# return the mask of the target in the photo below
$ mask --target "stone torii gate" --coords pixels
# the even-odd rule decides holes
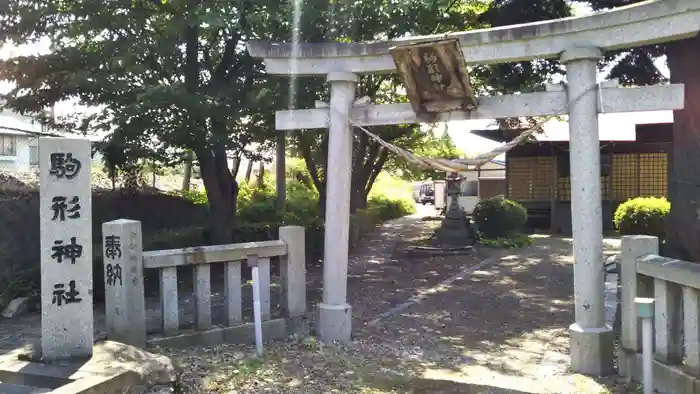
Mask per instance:
[[[683,85],[624,88],[603,84],[596,87],[596,66],[605,51],[690,38],[700,32],[700,2],[696,0],[656,0],[587,16],[451,34],[446,36],[459,40],[467,64],[490,64],[558,57],[567,69],[567,88],[550,89],[546,92],[496,97],[480,97],[478,107],[469,111],[454,111],[437,115],[436,121],[557,115],[569,114],[570,142],[572,220],[574,259],[575,322],[570,326],[572,370],[579,373],[600,375],[612,371],[612,330],[605,324],[603,299],[604,287],[598,113],[683,109]],[[352,137],[351,125],[368,126],[415,123],[422,121],[409,104],[355,104],[355,88],[359,74],[394,72],[397,68],[389,50],[394,46],[431,41],[445,37],[441,35],[371,43],[321,43],[279,44],[263,42],[249,42],[247,48],[252,57],[264,59],[267,74],[293,76],[326,75],[331,91],[330,107],[276,112],[276,128],[281,131],[297,129],[329,128],[325,249],[323,302],[318,307],[318,332],[321,340],[350,340],[351,308],[346,302]]]

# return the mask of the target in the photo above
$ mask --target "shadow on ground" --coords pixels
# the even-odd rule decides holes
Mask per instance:
[[[232,388],[240,392],[324,393],[329,392],[366,393],[610,393],[605,384],[568,372],[568,327],[573,321],[573,263],[570,240],[553,237],[538,237],[532,246],[518,250],[481,249],[474,255],[408,259],[401,252],[402,246],[423,239],[430,234],[438,223],[413,216],[382,225],[352,254],[349,265],[348,299],[353,308],[353,341],[348,344],[322,344],[310,339],[267,344],[265,357],[254,369],[246,366],[251,347],[218,347],[214,349],[183,350],[179,355],[190,371],[197,371],[197,362],[205,365],[206,377],[215,384],[205,393],[223,393]],[[309,272],[310,309],[320,301],[322,272]],[[395,308],[417,295],[425,296],[404,309]],[[246,377],[232,371],[253,370]],[[631,391],[611,390],[617,394]]]
[[[392,223],[381,229],[382,248],[367,248],[352,260],[364,259],[365,263],[351,266],[348,286],[349,300],[353,307],[355,340],[376,345],[374,351],[384,367],[403,374],[418,377],[432,371],[443,371],[450,379],[471,381],[498,380],[498,386],[531,387],[540,390],[537,380],[566,375],[568,368],[568,327],[573,321],[573,263],[570,239],[551,237],[537,238],[532,246],[518,250],[505,251],[483,248],[473,255],[409,259],[396,252],[397,245],[418,240],[429,233],[430,222],[407,220]],[[432,291],[424,300],[385,318],[374,326],[366,323],[417,295]],[[466,274],[447,286],[439,286],[440,282],[489,259],[495,261]]]
[[[375,380],[372,384],[373,388],[386,392],[417,393],[466,394],[520,394],[537,393],[534,391],[525,391],[482,385],[471,384],[449,380],[417,378],[408,378],[400,383],[393,379],[388,379],[384,380],[380,379]]]

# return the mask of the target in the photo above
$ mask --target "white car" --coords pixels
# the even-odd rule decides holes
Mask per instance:
[[[434,186],[430,183],[424,183],[422,184],[418,184],[414,186],[413,193],[413,198],[416,203],[424,204],[429,203],[434,204],[435,200],[435,193]]]

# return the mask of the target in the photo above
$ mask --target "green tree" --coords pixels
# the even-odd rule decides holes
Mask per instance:
[[[481,94],[509,94],[540,91],[544,90],[546,83],[550,82],[554,75],[563,74],[563,70],[557,60],[540,60],[512,63],[507,63],[474,67],[472,75],[483,80]],[[479,21],[485,25],[492,27],[497,27],[566,17],[571,16],[572,12],[570,5],[564,0],[493,0],[486,11],[479,16]],[[497,119],[496,122],[499,127],[505,129],[516,129],[535,126],[539,120],[531,117],[526,119],[511,118]]]
[[[416,133],[402,137],[402,141],[398,141],[397,145],[409,146],[414,148],[410,151],[417,156],[450,159],[457,159],[465,157],[464,152],[457,147],[446,128],[440,134],[431,129],[427,131]],[[385,168],[389,172],[399,176],[403,179],[410,181],[416,181],[428,179],[441,179],[445,174],[431,169],[423,168],[410,163],[399,157],[392,155],[388,161]]]
[[[181,161],[183,149],[194,152],[209,199],[213,242],[231,242],[236,208],[235,197],[236,186],[227,165],[228,152],[240,152],[252,142],[265,140],[272,132],[272,111],[258,105],[268,105],[271,95],[266,93],[267,79],[261,72],[260,65],[241,49],[245,41],[252,38],[277,39],[288,35],[288,4],[269,1],[232,0],[115,0],[102,2],[87,0],[58,1],[52,0],[14,0],[0,5],[0,34],[13,44],[22,45],[44,38],[51,39],[51,53],[34,56],[17,56],[0,62],[0,79],[15,83],[16,87],[7,97],[7,106],[21,113],[37,112],[63,100],[77,99],[80,104],[100,109],[97,113],[60,120],[62,125],[74,131],[110,132],[120,141],[132,146],[148,147],[150,154]]]
[[[336,2],[315,0],[304,3],[301,27],[299,31],[300,40],[306,42],[331,41],[370,41],[380,39],[390,39],[411,35],[417,35],[467,30],[482,26],[477,17],[486,9],[487,1],[467,0],[415,0],[396,2],[385,0],[368,0],[353,2]],[[390,153],[358,130],[354,136],[351,210],[366,206],[367,196],[378,175],[393,159]],[[314,184],[319,192],[322,208],[325,203],[325,172],[327,156],[327,133],[304,130],[294,134],[293,151],[304,159]],[[396,74],[362,76],[358,86],[358,97],[368,96],[374,103],[407,102],[402,89],[402,79]],[[421,135],[418,125],[372,127],[372,131],[386,141],[410,150],[420,149],[420,143],[426,142]],[[293,83],[295,96],[290,106],[297,108],[313,108],[315,100],[328,101],[328,90],[324,80],[317,78],[309,78]]]

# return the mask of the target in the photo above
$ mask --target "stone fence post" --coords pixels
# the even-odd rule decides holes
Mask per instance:
[[[303,227],[299,226],[284,226],[279,228],[279,239],[286,243],[287,247],[287,254],[280,257],[280,272],[282,287],[282,304],[285,311],[290,320],[291,328],[293,331],[298,333],[303,330],[303,323],[306,310],[306,278],[305,231]]]
[[[121,219],[102,224],[102,240],[105,288],[106,323],[108,339],[142,348],[146,346],[146,322],[142,239],[141,223],[135,220]]]
[[[635,298],[650,296],[653,291],[649,284],[639,278],[637,274],[637,260],[647,254],[659,254],[658,238],[653,236],[640,235],[622,236],[621,247],[620,281],[622,294],[621,299],[621,345],[623,349],[637,354],[641,349],[640,335],[641,327],[636,312]],[[630,376],[631,371],[625,371],[625,362],[620,362],[620,373],[624,376]]]

